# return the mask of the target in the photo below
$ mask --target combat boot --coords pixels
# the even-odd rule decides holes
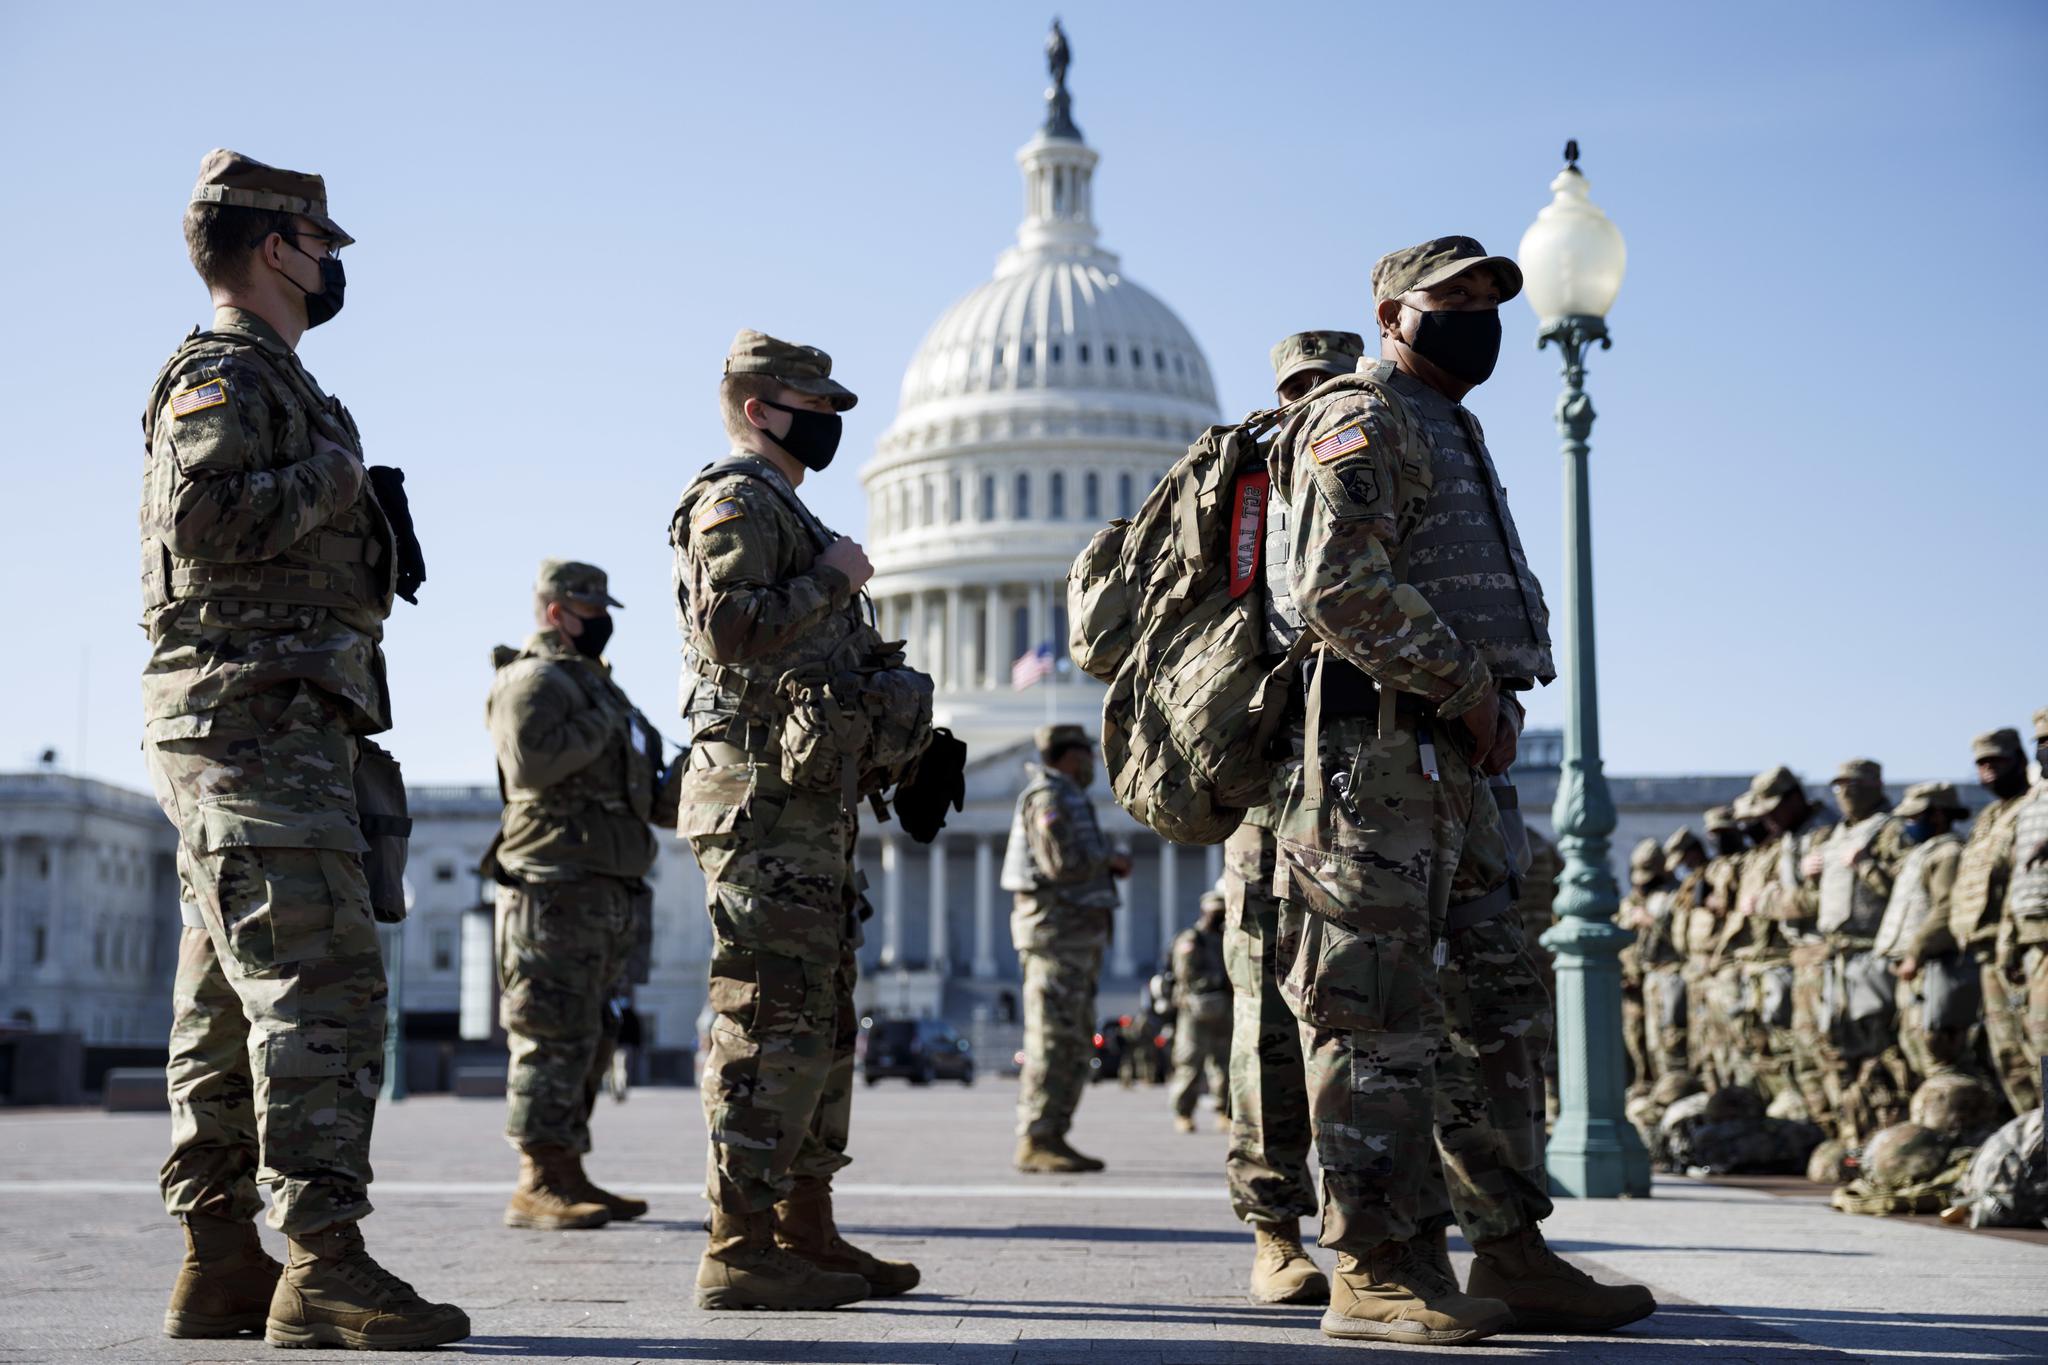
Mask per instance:
[[[873,1296],[886,1297],[907,1293],[920,1282],[921,1274],[913,1263],[883,1259],[847,1243],[836,1228],[830,1186],[820,1179],[798,1179],[789,1197],[775,1206],[775,1236],[778,1244],[821,1270],[856,1274],[866,1281]]]
[[[1099,1159],[1080,1153],[1069,1144],[1063,1134],[1047,1140],[1047,1144],[1062,1157],[1075,1164],[1075,1169],[1082,1172],[1097,1172],[1106,1169],[1106,1163]]]
[[[1177,1115],[1174,1119],[1174,1125],[1177,1132],[1184,1134],[1191,1134],[1195,1132],[1196,1126],[1192,1115]]]
[[[1577,1333],[1605,1332],[1645,1318],[1656,1311],[1657,1303],[1648,1288],[1636,1284],[1603,1285],[1568,1263],[1548,1247],[1538,1228],[1532,1227],[1508,1236],[1474,1243],[1475,1262],[1468,1278],[1468,1293],[1506,1302],[1518,1328],[1529,1331]]]
[[[366,1251],[358,1224],[346,1223],[288,1239],[290,1257],[277,1283],[269,1309],[265,1339],[274,1346],[299,1347],[335,1346],[369,1350],[423,1349],[465,1339],[472,1329],[467,1315],[456,1306],[426,1302],[406,1283],[382,1268]]]
[[[566,1156],[567,1168],[571,1181],[570,1195],[577,1203],[593,1203],[601,1205],[608,1211],[611,1221],[629,1221],[645,1215],[650,1207],[646,1199],[617,1195],[595,1184],[588,1176],[583,1166],[581,1155],[571,1150]]]
[[[794,1311],[812,1311],[836,1308],[869,1296],[869,1282],[860,1275],[823,1270],[776,1244],[774,1210],[763,1210],[740,1216],[718,1210],[713,1213],[711,1239],[700,1261],[697,1277],[696,1306],[706,1310],[760,1309]]]
[[[1027,1137],[1020,1139],[1014,1159],[1015,1168],[1022,1173],[1079,1173],[1092,1169],[1080,1162],[1077,1153],[1071,1156],[1064,1154],[1047,1141]]]
[[[1440,1225],[1432,1230],[1419,1233],[1411,1242],[1417,1253],[1444,1278],[1455,1284],[1458,1278],[1449,1254],[1447,1225]]]
[[[1340,1257],[1332,1283],[1330,1304],[1321,1321],[1322,1332],[1335,1338],[1424,1345],[1453,1345],[1478,1341],[1509,1327],[1514,1319],[1506,1304],[1493,1299],[1470,1297],[1459,1292],[1455,1279],[1444,1277],[1412,1243],[1388,1241],[1359,1258]]]
[[[186,1249],[164,1318],[164,1335],[174,1338],[219,1338],[263,1330],[281,1266],[264,1252],[253,1221],[189,1213],[183,1220]]]
[[[1253,1304],[1328,1304],[1330,1300],[1330,1282],[1306,1252],[1300,1238],[1298,1219],[1282,1222],[1253,1224],[1255,1235],[1255,1259],[1250,1281],[1249,1298]]]
[[[505,1211],[502,1222],[509,1227],[542,1230],[569,1230],[601,1227],[611,1220],[607,1206],[583,1195],[571,1173],[569,1149],[558,1145],[535,1145],[522,1150],[520,1181]]]

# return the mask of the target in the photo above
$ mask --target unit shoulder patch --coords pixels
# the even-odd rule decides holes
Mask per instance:
[[[214,377],[177,392],[168,401],[173,420],[181,419],[201,411],[226,404],[229,400],[226,382],[222,377]]]

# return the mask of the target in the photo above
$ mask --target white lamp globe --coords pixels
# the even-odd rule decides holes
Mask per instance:
[[[1618,228],[1590,198],[1586,179],[1576,166],[1576,142],[1567,147],[1568,165],[1550,184],[1554,199],[1541,210],[1521,240],[1517,258],[1524,274],[1526,297],[1544,325],[1569,316],[1605,317],[1619,290],[1625,272],[1626,249]]]

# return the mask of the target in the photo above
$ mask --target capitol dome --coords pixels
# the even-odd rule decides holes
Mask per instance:
[[[1100,247],[1093,212],[1093,176],[1098,157],[1072,121],[1062,70],[1049,96],[1046,123],[1016,155],[1024,178],[1025,212],[1015,244],[1000,255],[993,276],[947,309],[930,329],[904,374],[898,413],[861,475],[869,506],[869,551],[877,571],[870,587],[888,637],[907,639],[911,661],[938,679],[938,719],[983,753],[1013,744],[1049,718],[1098,725],[1103,688],[1066,663],[1065,574],[1091,535],[1112,517],[1129,516],[1170,465],[1219,413],[1208,364],[1191,333],[1167,305],[1123,274],[1118,256]],[[1030,689],[1013,689],[1013,663],[1048,642],[1061,671]]]

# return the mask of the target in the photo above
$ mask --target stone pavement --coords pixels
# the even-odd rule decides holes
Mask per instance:
[[[977,1087],[864,1088],[856,1099],[855,1164],[841,1177],[841,1223],[860,1241],[923,1265],[926,1281],[915,1294],[826,1315],[702,1314],[692,1304],[705,1139],[696,1091],[643,1091],[598,1113],[595,1175],[656,1200],[649,1218],[593,1232],[551,1235],[507,1230],[497,1221],[514,1169],[496,1102],[430,1097],[386,1107],[380,1118],[370,1242],[386,1263],[430,1295],[464,1305],[476,1331],[462,1347],[419,1358],[477,1357],[518,1361],[810,1362],[989,1365],[1340,1362],[1369,1349],[1321,1338],[1315,1310],[1254,1308],[1241,1297],[1251,1238],[1230,1216],[1221,1185],[1222,1136],[1173,1134],[1164,1090],[1096,1087],[1083,1106],[1075,1142],[1112,1163],[1101,1177],[1025,1178],[1008,1170],[1013,1083],[986,1077]],[[1605,1361],[2034,1359],[2048,1355],[2048,1247],[1950,1229],[1838,1215],[1815,1203],[1749,1190],[1663,1179],[1652,1200],[1562,1204],[1548,1228],[1553,1242],[1593,1272],[1651,1283],[1666,1307],[1652,1319],[1606,1339],[1500,1337],[1462,1353]],[[0,1111],[0,1362],[281,1360],[259,1341],[171,1342],[157,1334],[180,1239],[156,1201],[154,1178],[168,1132],[162,1116]]]

